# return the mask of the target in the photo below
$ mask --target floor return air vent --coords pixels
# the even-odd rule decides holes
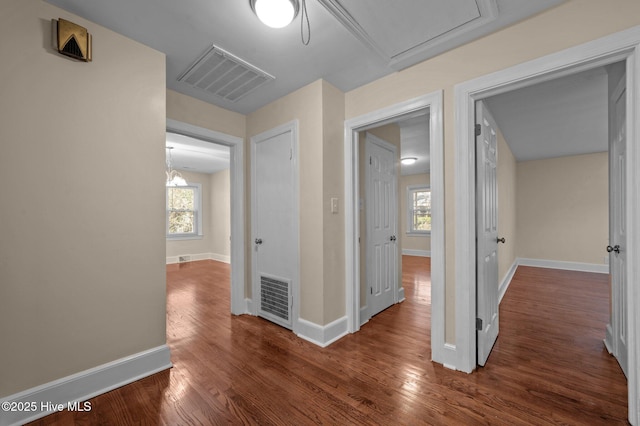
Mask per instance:
[[[291,283],[287,281],[262,275],[260,278],[260,315],[276,323],[286,327],[291,328],[290,311],[290,303]]]

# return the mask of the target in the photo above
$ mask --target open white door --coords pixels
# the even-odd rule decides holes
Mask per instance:
[[[484,366],[498,335],[499,328],[498,295],[499,280],[498,275],[498,242],[504,242],[504,239],[499,239],[497,229],[498,222],[497,211],[497,128],[495,121],[482,101],[477,101],[476,106],[476,169],[477,251],[477,303],[476,307],[477,349],[477,361],[478,365]]]
[[[607,250],[610,254],[610,270],[612,314],[610,323],[607,327],[607,334],[605,342],[609,350],[617,359],[624,373],[628,378],[628,330],[627,319],[626,238],[626,189],[625,185],[626,173],[626,74],[622,73],[617,82],[609,86],[616,88],[610,93],[609,106],[609,183],[610,201],[609,205],[610,217],[610,241]]]
[[[295,152],[297,133],[295,125],[285,125],[252,138],[252,234],[254,242],[253,249],[253,298],[257,315],[261,316],[290,329],[294,327],[295,309],[294,302],[297,289],[298,264],[297,187],[296,157]]]
[[[373,316],[395,303],[396,299],[398,283],[398,247],[396,243],[397,221],[397,205],[396,148],[387,142],[367,133],[365,150],[367,162],[366,205],[367,239],[367,302],[369,316]]]

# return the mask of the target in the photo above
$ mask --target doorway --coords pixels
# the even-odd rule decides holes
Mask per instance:
[[[473,133],[475,101],[504,92],[580,71],[625,60],[627,76],[627,102],[626,123],[627,137],[626,210],[626,222],[628,231],[635,233],[628,238],[627,255],[631,257],[638,252],[640,240],[637,212],[633,218],[631,205],[638,206],[639,196],[628,185],[638,185],[638,174],[630,170],[637,170],[640,165],[640,158],[638,154],[639,136],[636,132],[638,120],[636,105],[640,92],[635,84],[635,75],[640,44],[640,30],[633,29],[554,54],[458,85],[455,89],[456,115],[456,150],[457,162],[455,187],[456,187],[456,347],[458,352],[457,368],[470,373],[476,367],[475,314],[476,289],[475,210],[474,170],[463,164],[473,164],[475,139]],[[633,308],[638,305],[638,295],[634,288],[640,273],[637,266],[632,266],[627,262],[626,270],[628,286],[625,303],[629,327],[629,346],[634,351],[639,318]],[[640,413],[637,406],[638,384],[635,352],[629,355],[629,419],[633,422],[640,422]]]
[[[618,192],[610,189],[608,168],[609,134],[610,109],[608,99],[624,75],[624,62],[619,62],[610,66],[594,68],[486,98],[476,103],[476,114],[488,116],[475,121],[483,124],[477,143],[484,142],[492,134],[499,134],[500,141],[497,156],[500,160],[497,197],[485,197],[481,180],[493,175],[480,159],[486,157],[482,151],[477,151],[478,171],[477,175],[478,211],[478,255],[477,314],[483,330],[478,332],[478,364],[482,366],[496,337],[496,329],[487,343],[484,339],[491,327],[491,316],[497,313],[497,295],[490,292],[507,286],[510,279],[502,279],[508,271],[507,267],[528,266],[609,274],[608,260],[622,258],[624,253],[608,255],[605,249],[610,242],[607,223],[620,215],[609,213],[609,195]],[[497,267],[488,280],[483,280],[491,263],[484,252],[488,246],[493,250],[499,246],[500,274]],[[498,229],[488,238],[480,238],[494,221],[482,221],[481,215],[495,210],[500,210]],[[497,132],[485,127],[492,114],[495,119]],[[623,351],[613,351],[624,371]],[[608,311],[610,297],[600,303]],[[618,337],[624,329],[624,323],[616,328]],[[485,200],[494,208],[481,208]],[[613,271],[611,277],[621,276],[619,272]],[[610,168],[622,172],[623,166]]]
[[[451,345],[445,345],[445,332],[444,309],[445,300],[444,289],[445,258],[444,245],[444,150],[442,116],[442,90],[385,108],[345,121],[345,241],[346,273],[345,280],[347,288],[346,308],[349,332],[354,333],[360,329],[361,321],[361,273],[360,268],[362,255],[359,242],[361,221],[360,216],[360,172],[359,133],[364,131],[416,115],[429,113],[429,139],[431,190],[431,218],[432,222],[431,241],[431,299],[432,303],[431,322],[431,340],[432,360],[449,365],[448,358],[455,353]]]
[[[231,303],[230,310],[232,314],[237,315],[248,313],[244,285],[245,278],[244,271],[245,257],[244,246],[245,242],[244,221],[245,214],[244,209],[244,152],[243,139],[179,121],[167,119],[167,131],[178,134],[195,138],[207,142],[223,145],[230,149],[230,225],[231,230],[230,245],[231,289]]]
[[[262,133],[251,138],[251,195],[252,205],[251,214],[253,247],[252,256],[252,292],[254,300],[254,315],[258,315],[273,322],[296,332],[298,324],[299,290],[299,274],[298,179],[298,122],[294,121]]]

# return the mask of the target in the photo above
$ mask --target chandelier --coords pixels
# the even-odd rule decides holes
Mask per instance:
[[[167,147],[168,153],[166,163],[167,163],[166,174],[166,186],[186,186],[187,184],[186,180],[182,177],[180,173],[172,168],[172,157],[171,153],[174,147],[169,146]]]

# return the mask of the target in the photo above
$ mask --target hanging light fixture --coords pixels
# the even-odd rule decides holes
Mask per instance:
[[[167,147],[168,153],[167,159],[166,180],[166,186],[186,186],[187,182],[186,181],[177,170],[172,169],[172,158],[171,153],[174,147],[169,146]]]
[[[299,10],[302,9],[301,28],[301,36],[303,45],[308,45],[310,41],[310,25],[306,5],[306,0],[249,0],[252,10],[264,24],[272,28],[283,28],[290,24],[298,14]],[[306,18],[307,34],[306,41],[304,34],[304,24]]]

